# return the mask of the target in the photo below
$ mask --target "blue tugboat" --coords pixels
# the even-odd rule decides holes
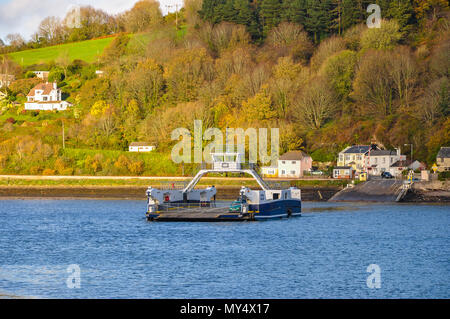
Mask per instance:
[[[279,185],[272,187],[260,176],[253,165],[244,166],[241,162],[242,154],[236,153],[212,153],[213,164],[212,168],[201,170],[186,187],[178,188],[173,184],[165,189],[156,189],[150,187],[147,191],[148,202],[147,217],[148,221],[202,221],[206,222],[239,221],[256,221],[296,217],[301,216],[301,190],[294,187],[283,188]],[[215,200],[217,193],[216,187],[212,186],[205,189],[195,189],[195,187],[204,176],[211,173],[234,173],[251,175],[262,189],[256,191],[246,187],[241,188],[238,200],[232,203],[230,207],[216,207]]]

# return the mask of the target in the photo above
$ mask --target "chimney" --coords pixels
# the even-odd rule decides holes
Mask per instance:
[[[399,146],[397,149],[397,156],[399,156],[400,158],[401,154],[401,149]]]
[[[57,84],[55,81],[53,84],[53,89],[57,89]]]

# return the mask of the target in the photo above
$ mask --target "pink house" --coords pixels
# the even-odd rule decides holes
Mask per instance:
[[[285,154],[279,158],[278,163],[278,173],[279,177],[290,178],[300,178],[304,176],[304,172],[312,169],[312,158],[303,151],[292,151]]]

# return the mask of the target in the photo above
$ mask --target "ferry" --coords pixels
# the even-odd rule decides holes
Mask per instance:
[[[186,187],[178,187],[173,183],[169,183],[164,189],[148,188],[147,193],[147,220],[152,221],[201,221],[208,222],[251,221],[258,221],[288,218],[301,216],[302,207],[301,190],[294,187],[283,188],[280,184],[272,186],[263,179],[257,171],[255,165],[248,165],[242,164],[243,155],[239,153],[212,153],[212,167],[208,169],[202,169],[198,173]],[[234,202],[228,207],[216,207],[216,200],[217,190],[214,185],[203,189],[194,189],[204,176],[213,173],[246,174],[252,176],[257,182],[262,190],[253,190],[247,187],[241,188],[238,200]]]

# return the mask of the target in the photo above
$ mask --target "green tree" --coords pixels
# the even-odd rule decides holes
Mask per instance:
[[[275,27],[281,22],[282,6],[280,0],[262,0],[260,7],[260,18],[262,23],[263,31],[263,36],[267,36],[270,30]]]

